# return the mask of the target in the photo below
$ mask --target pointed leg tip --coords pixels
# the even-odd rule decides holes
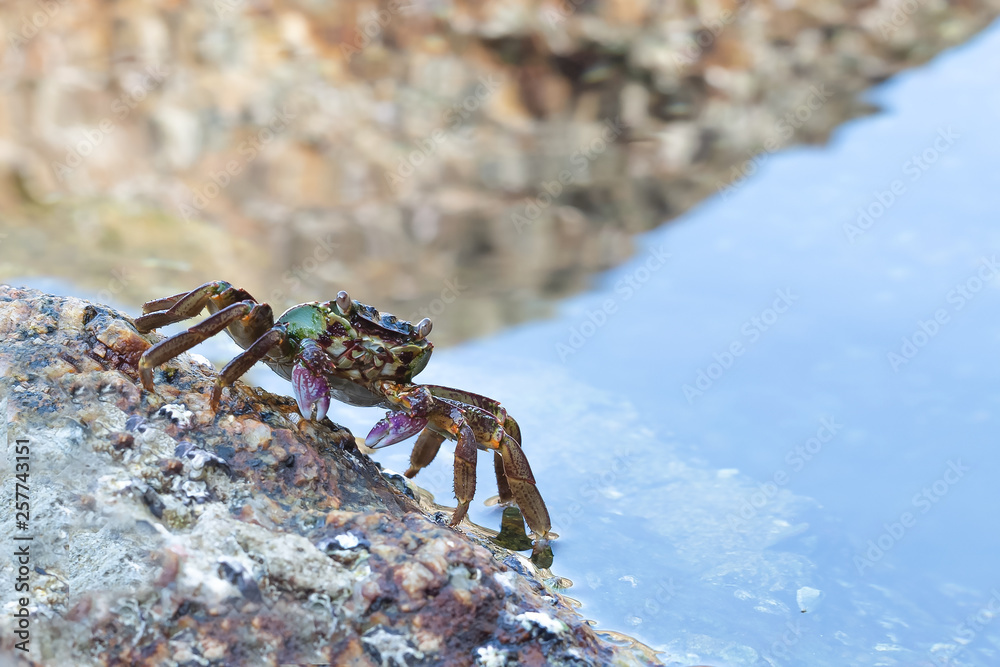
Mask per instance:
[[[217,411],[220,403],[222,391],[222,386],[217,383],[213,389],[210,401],[210,407],[213,412]]]
[[[533,516],[530,518],[524,514],[523,508],[521,510],[527,524],[533,536],[540,540],[547,541],[551,532],[551,524],[547,515],[541,520],[537,517]]]
[[[469,507],[469,501],[459,503],[449,523],[450,526],[456,526],[465,518]]]

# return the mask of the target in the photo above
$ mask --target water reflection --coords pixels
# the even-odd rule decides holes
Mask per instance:
[[[770,159],[757,178],[726,198],[708,202],[680,222],[647,235],[633,263],[603,276],[595,292],[566,303],[559,318],[437,354],[420,380],[470,389],[500,399],[522,426],[525,447],[561,538],[554,543],[555,572],[576,582],[571,593],[603,627],[625,630],[663,651],[666,662],[746,665],[943,664],[997,665],[997,630],[989,607],[999,583],[993,556],[1000,548],[994,482],[1000,461],[994,442],[1000,395],[995,351],[1000,340],[994,257],[1000,246],[997,210],[1000,98],[1000,34],[995,28],[976,42],[886,85],[875,96],[888,112],[844,127],[827,150],[792,150]],[[419,481],[449,499],[448,470],[431,467]],[[378,415],[339,411],[335,417],[360,430]],[[471,517],[483,525],[499,525],[500,510],[475,506]],[[407,452],[379,452],[388,466],[403,467]],[[664,253],[670,256],[654,271],[646,263]]]

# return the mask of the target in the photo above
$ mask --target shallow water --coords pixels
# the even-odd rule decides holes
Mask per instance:
[[[602,628],[625,631],[662,650],[667,663],[726,665],[1000,665],[1000,592],[996,433],[1000,398],[1000,278],[990,266],[1000,252],[1000,132],[1000,29],[994,27],[974,41],[884,85],[871,96],[887,112],[845,125],[827,148],[794,150],[767,157],[751,179],[646,237],[633,262],[602,277],[595,291],[564,304],[560,317],[438,353],[419,380],[465,388],[500,399],[522,425],[525,447],[558,531],[553,572],[575,581],[570,593]],[[443,501],[451,497],[450,463],[444,455],[417,478]],[[330,415],[362,435],[381,414],[335,406]],[[404,469],[409,447],[402,443],[376,455],[390,468]],[[488,460],[481,457],[478,499],[496,492]],[[499,510],[476,503],[471,516],[486,526],[499,526]],[[854,230],[860,206],[873,216]],[[652,258],[662,251],[671,255],[657,269]]]
[[[767,157],[751,179],[642,239],[644,245],[631,263],[601,277],[594,291],[564,304],[559,317],[437,353],[419,380],[459,387],[500,399],[522,426],[524,445],[558,531],[553,572],[575,582],[569,593],[601,628],[629,633],[661,650],[668,665],[1000,665],[1000,591],[996,428],[1000,403],[1000,279],[989,266],[1000,253],[1000,132],[1000,29],[994,27],[975,41],[889,83],[871,95],[887,112],[845,125],[824,149],[798,149]],[[498,528],[501,510],[477,502],[495,493],[491,461],[482,456],[474,521]],[[416,479],[445,503],[451,499],[451,462],[445,453]],[[363,436],[382,413],[334,405],[329,416]],[[375,455],[389,468],[405,470],[410,446],[401,443]],[[288,385],[263,369],[250,377],[270,389],[290,394]],[[860,206],[873,216],[854,230]]]

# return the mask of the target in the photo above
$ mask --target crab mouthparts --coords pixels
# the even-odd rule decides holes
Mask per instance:
[[[391,445],[406,439],[420,432],[427,425],[427,418],[414,417],[402,412],[391,413],[376,423],[366,438],[365,443],[370,448],[377,449]]]
[[[315,374],[302,364],[296,364],[292,371],[292,380],[293,392],[301,415],[307,419],[320,420],[327,415],[330,404],[330,391],[328,382],[324,376]]]

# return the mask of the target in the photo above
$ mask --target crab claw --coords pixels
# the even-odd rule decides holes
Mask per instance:
[[[420,432],[427,424],[427,418],[415,417],[403,412],[389,412],[387,416],[376,423],[366,438],[365,443],[368,447],[376,449],[391,445],[406,439]]]
[[[319,420],[326,416],[330,403],[330,387],[324,375],[312,373],[303,363],[299,362],[294,365],[292,372],[292,380],[293,392],[297,402],[300,413],[305,419]]]

